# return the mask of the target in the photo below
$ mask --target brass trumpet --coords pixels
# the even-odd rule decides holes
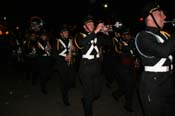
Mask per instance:
[[[110,31],[112,32],[113,31],[113,27],[118,29],[122,27],[123,27],[123,23],[119,21],[116,21],[115,24],[111,25],[109,25]]]
[[[172,23],[172,24],[175,28],[175,19],[171,20],[173,21],[164,21],[164,23]]]

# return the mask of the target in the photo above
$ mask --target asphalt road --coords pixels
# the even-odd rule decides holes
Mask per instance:
[[[49,80],[48,87],[48,94],[44,95],[40,90],[39,84],[34,86],[32,86],[31,81],[26,79],[23,70],[24,67],[18,69],[17,67],[9,67],[9,65],[5,64],[1,64],[0,71],[1,71],[0,76],[0,116],[84,116],[81,101],[81,96],[80,85],[78,80],[75,88],[72,88],[70,95],[70,99],[71,105],[69,106],[65,106],[62,101],[58,85],[57,77],[53,77]],[[136,112],[127,112],[123,107],[124,100],[123,98],[118,102],[115,101],[111,95],[111,92],[115,89],[116,85],[116,83],[112,84],[112,88],[107,88],[104,84],[102,95],[99,100],[97,100],[94,104],[94,116],[142,116],[141,109],[137,95],[138,94],[135,94],[134,99],[134,111]]]

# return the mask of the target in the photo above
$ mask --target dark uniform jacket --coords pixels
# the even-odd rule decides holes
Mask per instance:
[[[107,41],[109,40],[105,38],[108,36],[106,36],[102,33],[95,34],[94,32],[90,33],[85,32],[77,34],[74,40],[75,46],[77,47],[79,47],[77,48],[81,50],[82,58],[88,60],[100,60],[101,54],[101,50],[103,45],[104,46],[106,44],[111,44],[112,46],[112,40],[111,42]]]
[[[55,40],[53,45],[52,56],[57,63],[61,62],[65,62],[65,58],[66,54],[70,53],[69,52],[69,48],[70,50],[71,42],[70,44],[71,39],[68,38],[66,39],[59,37],[61,38],[59,38]]]
[[[158,29],[157,28],[147,27],[146,29],[138,34],[137,34],[135,42],[136,47],[139,53],[142,60],[143,65],[146,66],[153,66],[157,63],[163,58],[165,58],[165,62],[164,60],[162,65],[161,63],[161,66],[170,66],[172,62],[172,57],[171,53],[175,50],[175,40],[174,38],[170,38],[169,39],[168,34],[164,33]]]

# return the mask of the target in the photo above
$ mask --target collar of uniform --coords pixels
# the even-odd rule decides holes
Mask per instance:
[[[156,33],[160,32],[160,29],[155,27],[145,27],[147,28],[144,30],[149,31]]]

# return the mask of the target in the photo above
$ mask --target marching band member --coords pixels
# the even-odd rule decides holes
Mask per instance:
[[[82,23],[83,30],[75,36],[74,42],[76,46],[80,51],[81,56],[79,68],[79,73],[78,73],[82,87],[82,102],[85,115],[86,116],[93,116],[93,103],[96,99],[100,97],[101,92],[104,79],[104,75],[102,75],[101,53],[101,49],[103,44],[104,36],[101,36],[104,34],[99,34],[104,31],[104,24],[102,23],[97,24],[97,26],[95,26],[95,23],[93,18],[91,17],[93,16],[89,16],[85,17]]]
[[[47,83],[49,79],[51,66],[51,45],[49,41],[50,38],[49,37],[47,33],[42,33],[40,37],[38,38],[37,43],[37,51],[36,49],[37,55],[37,60],[38,66],[36,67],[38,67],[37,71],[38,69],[38,75],[40,80],[41,92],[42,90],[43,94],[47,94],[48,93],[46,87]]]
[[[174,102],[173,101],[173,78],[172,71],[173,69],[172,64],[173,58],[172,54],[175,50],[175,38],[172,38],[168,36],[164,33],[162,33],[166,16],[164,12],[160,7],[159,5],[152,1],[148,3],[144,6],[142,14],[145,21],[146,26],[145,30],[141,31],[136,35],[135,42],[136,47],[141,59],[144,69],[141,76],[140,87],[140,94],[145,116],[174,116],[172,110],[175,110],[172,106]]]
[[[75,50],[75,49],[72,42],[72,37],[70,35],[68,28],[63,26],[59,27],[61,28],[59,32],[59,37],[54,41],[53,46],[53,55],[52,53],[55,63],[55,64],[54,68],[59,76],[57,77],[59,77],[60,87],[62,95],[62,98],[65,105],[68,106],[70,105],[69,98],[69,92],[74,83],[74,78],[72,66],[73,64],[72,60]]]

